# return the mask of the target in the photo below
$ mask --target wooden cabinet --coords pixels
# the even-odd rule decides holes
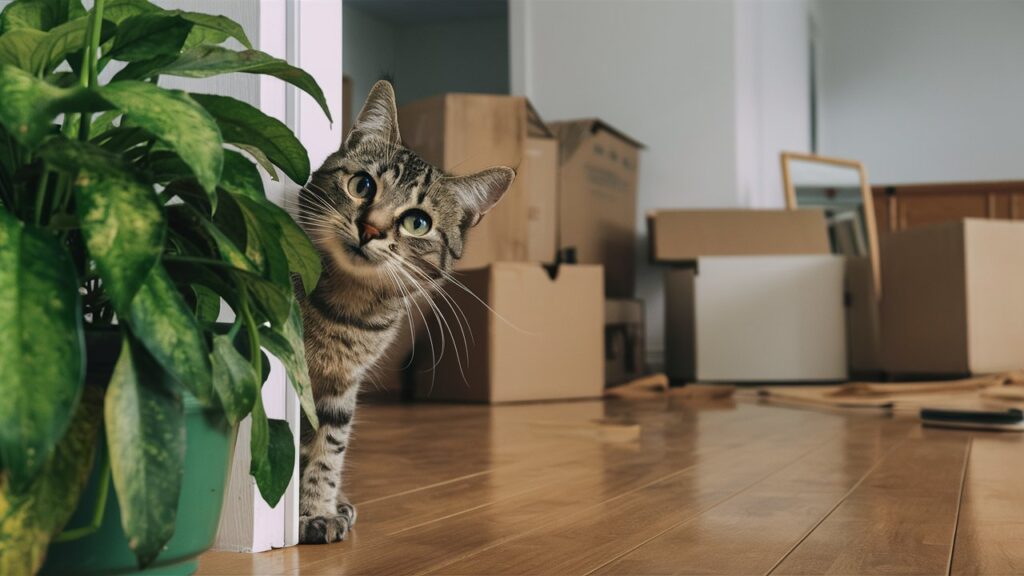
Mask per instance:
[[[888,233],[927,224],[951,221],[966,218],[980,218],[1024,220],[1024,181],[1006,181],[1002,182],[969,182],[926,184],[911,184],[887,186],[874,186],[872,190],[879,235],[884,236]]]

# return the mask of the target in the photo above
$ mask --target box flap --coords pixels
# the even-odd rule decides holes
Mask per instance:
[[[603,121],[597,118],[587,118],[554,122],[548,124],[549,129],[559,138],[561,153],[560,158],[563,163],[573,155],[586,136],[602,131],[609,133],[638,149],[644,149],[645,145]]]
[[[715,210],[666,210],[649,212],[647,217],[651,261],[663,263],[690,262],[700,257],[738,255],[831,254],[824,215],[821,210],[775,210],[719,209]]]
[[[528,99],[525,99],[527,114],[527,136],[534,138],[555,138],[555,135],[540,116],[536,109]]]

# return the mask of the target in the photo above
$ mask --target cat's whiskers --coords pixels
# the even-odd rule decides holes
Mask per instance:
[[[392,263],[385,262],[383,270],[388,276],[392,284],[396,290],[403,294],[402,303],[406,313],[410,334],[410,349],[415,351],[415,327],[410,304],[399,286],[397,279],[391,269]],[[401,366],[400,370],[404,370],[411,366],[414,358],[411,354],[405,365]]]
[[[444,330],[447,325],[447,321],[443,317],[430,295],[423,289],[412,275],[399,264],[393,269],[405,277],[418,294],[422,295],[430,308],[439,319],[438,327],[440,332],[440,354],[431,367],[431,370],[435,369],[440,363],[444,356],[446,349],[445,335]],[[423,319],[430,337],[429,325],[424,315]],[[413,302],[419,309],[419,304],[415,298]],[[397,262],[392,254],[391,259]],[[454,335],[452,332],[452,339],[454,344]],[[451,331],[450,326],[448,326],[450,333]]]
[[[523,329],[504,317],[480,298],[471,290],[459,281],[451,274],[425,259],[420,259],[421,261],[437,270],[445,280],[459,288],[468,294],[504,323],[515,330],[525,335],[536,336],[536,333]]]
[[[443,283],[432,277],[419,267],[413,262],[407,262],[408,266],[413,270],[418,273],[437,290],[446,301],[448,305],[458,317],[459,322],[465,322],[466,326],[469,331],[470,340],[475,344],[475,339],[468,318],[459,304],[454,299],[445,287]],[[426,263],[425,259],[416,256],[412,256],[413,259]]]
[[[438,358],[432,335],[426,316],[416,299],[400,276],[396,273],[395,277],[398,281],[398,285],[400,286],[405,297],[417,310],[424,324],[426,330],[431,351],[431,355],[432,365],[430,369],[433,372],[443,357],[444,349],[444,341],[442,333],[441,348],[441,354]],[[396,272],[401,271],[397,266],[393,266],[391,271]],[[431,388],[432,392],[434,378],[432,375]]]
[[[409,270],[413,272],[432,287],[434,291],[441,295],[444,301],[451,310],[455,320],[460,330],[463,342],[466,359],[466,366],[468,366],[470,361],[469,346],[469,340],[475,341],[470,324],[467,317],[458,304],[445,289],[443,285],[413,263],[398,255],[391,256],[396,259]],[[467,341],[466,330],[469,329],[469,338]],[[452,332],[453,343],[455,337]],[[450,325],[448,330],[451,332]]]
[[[438,325],[441,332],[442,344],[444,339],[444,330],[447,329],[452,341],[457,363],[464,382],[469,385],[464,371],[463,358],[460,354],[454,332],[449,322],[439,307],[431,297],[429,292],[421,288],[414,277],[410,274],[410,270],[420,274],[430,285],[438,287],[424,272],[409,264],[398,255],[389,256],[401,265],[399,270],[403,272],[425,298],[439,321]],[[460,322],[458,322],[464,343],[464,351],[467,367],[469,362],[469,348],[465,333]]]

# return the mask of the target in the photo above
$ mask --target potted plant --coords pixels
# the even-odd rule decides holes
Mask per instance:
[[[306,151],[285,125],[245,103],[228,97],[164,89],[157,84],[160,76],[199,78],[235,72],[275,76],[310,94],[330,117],[321,89],[307,73],[253,48],[239,24],[220,16],[160,8],[144,0],[96,0],[87,12],[79,0],[14,0],[0,14],[0,574],[39,572],[50,547],[48,570],[114,572],[155,566],[189,572],[196,556],[213,542],[237,423],[252,415],[251,472],[266,502],[275,505],[287,487],[295,464],[293,433],[286,422],[267,418],[259,393],[268,368],[261,347],[283,361],[310,423],[316,424],[304,354],[301,317],[293,291],[293,275],[308,289],[316,284],[321,268],[318,254],[287,213],[266,199],[258,165],[275,179],[278,168],[294,182],[305,182],[310,172]],[[236,314],[233,324],[216,323],[222,300]]]

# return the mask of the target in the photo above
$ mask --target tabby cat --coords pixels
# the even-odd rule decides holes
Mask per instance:
[[[356,521],[356,510],[342,492],[342,472],[360,385],[393,340],[412,298],[437,289],[463,253],[468,232],[508,189],[516,173],[508,167],[495,167],[467,176],[450,176],[420,158],[401,143],[393,88],[387,81],[375,84],[342,147],[325,161],[299,195],[299,221],[321,253],[324,271],[316,290],[302,298],[305,346],[320,427],[316,430],[304,422],[301,447],[300,538],[301,543],[328,543],[343,540]]]

